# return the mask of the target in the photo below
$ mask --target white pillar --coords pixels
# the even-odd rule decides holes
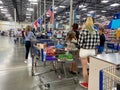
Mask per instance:
[[[44,28],[46,32],[46,0],[44,0]]]
[[[15,34],[17,29],[16,24],[16,9],[14,7],[14,21],[15,25],[14,23],[15,27],[14,25],[15,32]]]
[[[40,12],[40,20],[42,16],[41,15],[41,0],[40,1],[40,10],[39,8]],[[42,25],[40,23],[40,30],[41,32],[41,27]],[[42,22],[42,21],[41,20],[41,22]]]
[[[38,4],[36,5],[37,7],[37,20],[39,18],[38,13]]]
[[[70,0],[70,20],[69,24],[70,26],[70,30],[72,30],[73,18],[73,0]]]
[[[53,1],[53,6],[52,4],[53,14],[53,25],[52,26],[54,31],[54,0]]]
[[[34,3],[33,5],[33,19],[32,17],[34,23]]]
[[[40,18],[41,16],[41,0],[40,1]]]

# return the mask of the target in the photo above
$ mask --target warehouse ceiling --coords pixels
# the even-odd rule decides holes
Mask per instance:
[[[44,15],[44,0],[4,0],[0,0],[0,20],[5,20],[7,21],[14,20],[14,7],[16,10],[16,14],[18,23],[19,22],[32,22],[37,19],[40,15],[40,11],[41,11],[41,15]],[[104,20],[111,19],[111,16],[115,13],[120,12],[120,0],[73,0],[73,9],[76,10],[77,16],[77,22],[84,21],[87,15],[91,13],[93,13],[96,20]],[[55,2],[55,17],[56,21],[58,21],[62,23],[69,22],[70,3],[70,0],[54,0]],[[46,0],[46,12],[52,5],[52,0]],[[41,3],[41,8],[40,6]],[[34,5],[33,2],[34,1]],[[47,19],[48,21],[48,18]]]

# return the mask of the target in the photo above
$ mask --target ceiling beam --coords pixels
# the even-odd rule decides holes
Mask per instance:
[[[12,0],[13,5],[16,10],[17,18],[20,23],[19,14],[18,12],[16,0]]]

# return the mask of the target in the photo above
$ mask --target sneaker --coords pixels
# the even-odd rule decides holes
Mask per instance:
[[[27,63],[26,59],[24,62],[25,63]]]
[[[80,86],[82,86],[84,88],[88,88],[88,83],[86,82],[79,82]]]

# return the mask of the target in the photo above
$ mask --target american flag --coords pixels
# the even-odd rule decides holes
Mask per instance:
[[[38,26],[38,22],[36,20],[34,23],[34,27],[37,28]]]
[[[50,24],[52,24],[53,20],[53,15],[52,17],[53,13],[52,7],[50,7],[50,8],[47,12],[46,14],[49,16],[50,16]]]

